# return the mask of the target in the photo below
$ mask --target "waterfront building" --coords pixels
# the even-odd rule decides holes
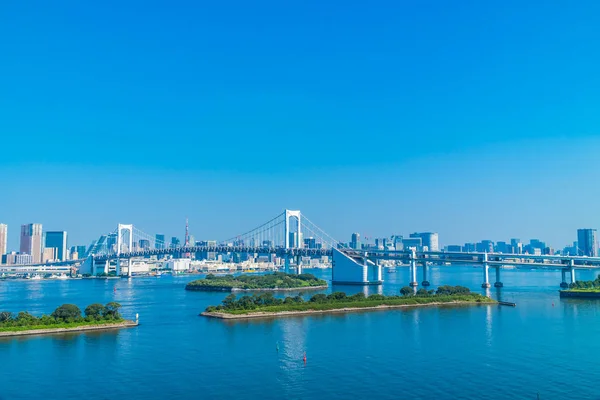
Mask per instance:
[[[44,263],[58,261],[57,250],[57,248],[53,247],[45,247],[42,254],[42,262]]]
[[[597,257],[598,253],[597,230],[595,229],[577,229],[577,237],[578,255],[582,256]]]
[[[0,224],[0,258],[7,253],[7,225],[5,224]],[[2,263],[1,260],[0,263]]]
[[[427,248],[428,251],[439,251],[439,237],[438,233],[428,232],[424,232],[422,233],[414,233],[410,234],[410,238],[421,238],[421,244],[423,248]]]
[[[422,248],[422,241],[421,237],[411,237],[409,238],[404,238],[402,242],[404,250],[408,250],[412,248],[413,248],[419,252]]]
[[[350,246],[352,249],[361,249],[360,236],[360,234],[358,233],[353,233],[351,237],[351,241]]]
[[[42,256],[42,224],[30,223],[21,226],[20,253],[24,254],[28,254],[32,256],[33,263],[40,263]]]
[[[484,240],[476,244],[476,251],[478,252],[482,252],[493,253],[494,251],[494,242],[490,240]]]
[[[14,262],[12,262],[12,264],[19,265],[28,265],[36,263],[40,263],[39,262],[35,262],[33,256],[29,254],[17,253],[15,254],[14,255]],[[41,258],[41,253],[39,256],[40,260]]]
[[[165,241],[165,235],[163,234],[156,234],[155,237],[155,248],[158,249],[164,249],[166,248]]]
[[[64,261],[67,259],[67,231],[50,231],[45,233],[44,248],[52,248],[56,249],[53,260]],[[45,249],[44,254],[45,256]]]
[[[475,252],[476,250],[476,244],[474,243],[465,243],[465,244],[463,247],[463,252]]]
[[[304,247],[310,249],[316,249],[317,247],[316,239],[312,237],[310,237],[304,239]]]
[[[450,252],[462,252],[462,247],[459,245],[448,245],[447,247],[447,251]]]

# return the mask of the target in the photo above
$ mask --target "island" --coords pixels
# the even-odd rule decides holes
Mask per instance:
[[[300,274],[298,275],[281,272],[276,272],[272,274],[260,275],[252,275],[244,274],[237,276],[231,275],[217,276],[209,273],[204,279],[195,280],[187,284],[185,289],[192,291],[247,291],[270,290],[295,290],[300,289],[305,290],[310,289],[314,290],[327,288],[327,282],[317,278],[311,274]]]
[[[600,298],[600,276],[592,281],[578,281],[569,284],[569,289],[561,290],[559,292],[561,298]]]
[[[116,302],[110,302],[105,305],[99,303],[91,304],[85,308],[85,317],[75,304],[64,304],[55,309],[52,314],[36,317],[28,312],[22,311],[15,315],[7,311],[0,311],[0,337],[35,335],[60,333],[95,330],[104,330],[130,327],[139,325],[137,321],[124,320],[119,311],[121,305]]]
[[[244,295],[238,298],[232,293],[225,298],[220,306],[208,306],[201,316],[225,319],[240,319],[305,315],[346,312],[383,310],[410,307],[450,305],[465,305],[494,304],[498,302],[483,295],[472,293],[465,286],[439,286],[437,291],[421,289],[415,292],[412,287],[402,287],[400,296],[386,296],[378,294],[374,294],[367,297],[362,292],[349,296],[343,292],[335,292],[328,295],[322,294],[316,294],[307,301],[300,295],[282,299],[274,297],[272,293],[265,293],[258,295]]]

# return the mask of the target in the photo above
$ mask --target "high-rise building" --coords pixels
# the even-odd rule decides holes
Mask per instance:
[[[155,248],[158,249],[165,249],[166,247],[165,239],[165,235],[163,234],[156,234],[155,237]]]
[[[21,228],[20,249],[20,253],[25,254],[31,255],[32,259],[32,263],[40,263],[42,256],[42,224],[36,224],[32,223],[30,224],[22,225]]]
[[[179,241],[181,240],[176,237],[172,237],[170,246],[171,248],[175,248],[179,247],[181,242]]]
[[[7,253],[7,225],[5,224],[0,224],[0,258],[5,254]]]
[[[427,247],[428,251],[439,251],[439,237],[438,233],[426,232],[421,233],[414,233],[410,234],[410,238],[421,238],[421,244],[423,248]]]
[[[597,229],[577,229],[577,237],[578,255],[583,256],[596,257],[598,256]]]
[[[150,248],[150,241],[145,239],[140,239],[139,242],[139,249],[142,250],[149,250]]]
[[[44,247],[49,249],[50,248],[56,249],[55,255],[55,259],[59,261],[65,261],[67,258],[67,231],[49,231],[45,233],[45,242]]]
[[[58,252],[56,247],[45,247],[43,251],[42,258],[42,262],[44,263],[57,261],[59,260],[57,254]]]
[[[312,237],[309,237],[304,239],[304,248],[312,249],[316,249],[317,247],[316,239]]]
[[[404,250],[408,250],[413,248],[419,252],[422,248],[422,241],[421,237],[410,237],[408,238],[403,238],[402,242],[403,244]]]
[[[350,247],[353,249],[361,249],[360,234],[358,233],[353,233],[352,236]]]

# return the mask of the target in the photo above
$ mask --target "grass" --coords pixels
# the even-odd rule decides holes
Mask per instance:
[[[109,321],[105,320],[101,321],[84,321],[68,323],[60,323],[44,325],[13,326],[0,326],[0,332],[15,332],[31,330],[55,329],[83,327],[86,326],[95,326],[110,325],[124,322],[124,319],[116,319]]]
[[[340,309],[347,308],[363,308],[383,306],[412,305],[439,303],[468,302],[471,303],[496,303],[496,301],[484,296],[477,294],[472,294],[468,295],[453,295],[415,296],[391,298],[379,300],[368,300],[350,301],[345,300],[320,303],[311,302],[292,304],[286,304],[270,306],[261,306],[253,309],[243,310],[218,310],[214,312],[238,315],[248,314],[262,312],[273,313],[291,311],[319,311]]]

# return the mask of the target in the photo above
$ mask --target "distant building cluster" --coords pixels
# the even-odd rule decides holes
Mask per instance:
[[[406,237],[399,235],[393,235],[388,238],[375,238],[373,243],[362,243],[360,233],[352,233],[351,240],[348,244],[343,244],[343,247],[348,247],[353,249],[362,250],[376,249],[379,250],[397,250],[397,251],[414,249],[417,251],[439,251],[439,238],[438,233],[428,232],[421,233],[413,233]],[[365,240],[369,240],[369,238],[365,238]]]
[[[340,246],[360,250],[376,249],[381,250],[408,250],[413,249],[420,251],[470,252],[493,253],[543,255],[562,255],[599,257],[599,250],[597,234],[597,229],[577,229],[577,241],[562,249],[555,249],[540,239],[530,239],[528,243],[524,243],[519,239],[513,238],[508,241],[501,241],[483,240],[479,242],[467,243],[460,245],[446,245],[443,249],[440,245],[438,233],[428,232],[408,234],[410,236],[395,235],[385,238],[376,238],[370,242],[371,238],[366,237],[361,242],[361,235],[357,233],[352,233],[350,242]]]
[[[0,264],[13,265],[23,265],[38,264],[74,260],[85,257],[86,253],[86,246],[74,246],[69,249],[67,245],[67,231],[43,231],[42,224],[37,223],[21,224],[19,247],[19,252],[8,250],[8,228],[7,224],[0,224]]]
[[[528,244],[523,243],[520,239],[512,238],[509,242],[503,241],[494,242],[490,240],[483,240],[477,243],[466,243],[463,245],[448,245],[443,249],[448,252],[491,252],[511,254],[550,255],[580,256],[597,257],[599,253],[598,248],[597,229],[577,229],[577,240],[571,246],[567,246],[562,249],[555,249],[539,239],[530,239]]]

